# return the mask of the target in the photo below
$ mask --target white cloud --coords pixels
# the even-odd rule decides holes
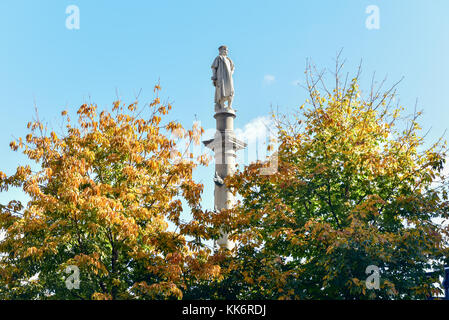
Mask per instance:
[[[266,74],[264,77],[264,83],[266,84],[270,84],[274,82],[275,81],[275,77],[274,75]]]
[[[239,139],[244,140],[247,144],[254,143],[259,140],[264,140],[275,133],[274,124],[270,116],[263,116],[252,119],[249,123],[245,124],[243,129],[237,128],[235,130],[236,135]]]
[[[272,152],[268,152],[267,148],[271,139],[275,139],[277,136],[274,122],[270,116],[262,116],[253,119],[241,128],[236,128],[235,133],[238,139],[248,144],[244,151],[238,153],[237,158],[237,162],[243,165],[247,165],[257,160],[265,161]]]

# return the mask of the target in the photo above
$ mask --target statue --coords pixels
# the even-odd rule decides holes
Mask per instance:
[[[225,46],[220,46],[218,50],[219,50],[219,55],[215,59],[211,67],[213,71],[212,81],[216,89],[215,92],[215,112],[232,110],[232,102],[234,94],[234,89],[232,75],[234,71],[234,65],[231,59],[227,56],[228,52],[228,48]],[[228,103],[225,109],[225,104],[226,100]]]

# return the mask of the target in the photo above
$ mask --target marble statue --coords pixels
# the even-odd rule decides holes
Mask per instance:
[[[215,112],[225,111],[232,110],[232,102],[234,94],[234,89],[232,75],[234,71],[234,65],[232,61],[228,56],[228,48],[225,46],[220,46],[218,50],[219,50],[219,55],[215,59],[211,67],[213,71],[212,80],[215,87]],[[225,102],[227,102],[227,106],[225,108]]]

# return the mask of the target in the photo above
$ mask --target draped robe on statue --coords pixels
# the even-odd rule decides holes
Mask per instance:
[[[215,102],[223,107],[222,103],[224,98],[232,98],[234,94],[234,88],[233,83],[232,76],[234,69],[234,65],[231,59],[226,56],[219,55],[215,59],[211,67],[214,71],[214,76],[212,79],[216,81]]]

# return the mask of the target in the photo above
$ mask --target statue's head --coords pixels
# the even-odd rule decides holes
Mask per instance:
[[[224,45],[223,45],[218,48],[219,52],[219,54],[223,56],[227,56],[228,52],[228,47]]]

